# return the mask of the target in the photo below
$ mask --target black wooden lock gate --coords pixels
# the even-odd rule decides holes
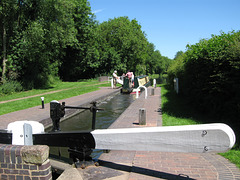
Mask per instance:
[[[65,110],[66,108],[71,109],[81,109],[90,110],[91,113],[92,111],[92,130],[96,129],[95,128],[96,117],[96,113],[98,110],[102,110],[104,109],[97,108],[96,103],[95,101],[90,104],[93,104],[89,107],[70,106],[66,106],[64,101],[61,105],[58,101],[55,100],[50,102],[50,116],[52,120],[53,125],[52,132],[46,133],[44,137],[41,133],[41,135],[39,135],[34,142],[34,144],[42,144],[44,141],[44,144],[51,146],[69,147],[68,151],[69,151],[70,158],[72,158],[76,166],[79,166],[81,161],[89,161],[93,159],[90,156],[92,152],[92,149],[96,148],[95,147],[95,141],[90,131],[67,132],[61,132],[60,127],[60,120],[65,114]],[[82,163],[81,166],[83,166]]]

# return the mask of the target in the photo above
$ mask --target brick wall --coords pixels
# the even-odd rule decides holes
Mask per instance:
[[[51,168],[50,162],[48,158],[49,154],[49,147],[44,145],[24,146],[16,145],[0,144],[0,179],[3,180],[47,180],[52,179]]]

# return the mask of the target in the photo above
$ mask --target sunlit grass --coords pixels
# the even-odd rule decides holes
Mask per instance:
[[[14,93],[10,95],[4,95],[0,96],[0,101],[4,101],[14,99],[30,96],[37,95],[37,94],[41,94],[49,92],[61,90],[75,88],[88,85],[92,85],[101,83],[94,79],[90,80],[88,80],[80,82],[58,82],[54,84],[50,87],[45,89],[33,89],[31,90]]]
[[[191,119],[185,118],[181,118],[172,116],[167,114],[163,114],[163,116],[162,116],[164,120],[163,121],[163,126],[172,126],[187,125],[198,124],[197,122]]]
[[[240,149],[236,147],[232,149],[225,153],[219,153],[219,154],[228,159],[233,163],[237,165],[238,168],[240,168]]]
[[[33,90],[20,93],[18,93],[11,95],[7,98],[6,96],[6,99],[15,99],[21,97],[26,97],[34,95],[42,94],[43,93],[50,92],[58,90],[63,90],[61,91],[49,94],[45,94],[44,97],[44,102],[47,103],[51,102],[53,100],[60,100],[83,94],[90,92],[99,90],[99,87],[108,86],[110,86],[110,83],[108,82],[101,83],[97,81],[92,81],[90,82],[63,82],[57,85],[53,88],[45,90]],[[16,111],[29,108],[36,106],[41,106],[41,99],[39,98],[43,95],[38,96],[24,99],[0,104],[0,115],[1,115]]]

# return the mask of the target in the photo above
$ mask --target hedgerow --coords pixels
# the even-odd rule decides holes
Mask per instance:
[[[240,32],[234,32],[227,33],[221,32],[221,35],[214,35],[209,39],[204,39],[193,45],[187,45],[187,50],[184,54],[183,59],[177,59],[175,64],[169,70],[169,77],[178,76],[179,79],[180,93],[188,98],[191,103],[200,111],[204,113],[208,113],[213,115],[221,121],[232,124],[239,124],[240,112]]]

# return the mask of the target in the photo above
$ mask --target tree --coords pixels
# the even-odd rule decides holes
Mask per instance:
[[[24,30],[23,37],[24,41],[22,42],[21,47],[22,51],[21,64],[21,70],[20,74],[22,79],[23,79],[24,86],[28,89],[34,88],[47,87],[49,84],[49,76],[51,73],[51,67],[47,53],[46,49],[46,45],[44,41],[45,39],[45,34],[43,26],[39,23],[35,21],[34,20],[25,32]]]
[[[178,51],[175,56],[174,59],[175,61],[177,59],[185,53],[182,51]]]
[[[121,72],[125,72],[129,69],[136,73],[138,72],[137,65],[143,64],[146,54],[147,44],[148,44],[145,33],[141,29],[141,27],[135,19],[130,21],[128,17],[121,17],[117,18],[111,19],[109,21],[101,23],[98,28],[99,38],[99,43],[101,47],[100,50],[100,54],[103,56],[100,56],[100,63],[99,67],[107,67],[106,71],[112,71],[116,69]]]
[[[89,4],[87,0],[83,0],[79,1],[75,0],[72,0],[72,5],[68,14],[69,17],[64,21],[69,21],[69,18],[72,22],[72,30],[75,31],[72,43],[67,45],[64,49],[65,55],[63,59],[62,58],[62,63],[60,67],[60,77],[64,80],[74,81],[83,78],[89,78],[94,77],[95,74],[92,73],[92,69],[91,64],[89,66],[89,61],[91,57],[95,56],[89,55],[95,52],[96,48],[94,48],[93,44],[93,40],[95,33],[95,22],[93,14],[91,13],[91,9]]]
[[[59,77],[63,80],[74,81],[84,78],[92,78],[101,74],[108,74],[116,69],[120,73],[125,72],[129,69],[136,74],[151,73],[161,69],[159,64],[161,57],[160,51],[154,51],[154,45],[148,42],[145,34],[141,29],[141,27],[135,19],[131,20],[127,17],[114,18],[100,24],[95,21],[95,17],[91,12],[90,6],[88,0],[47,0],[43,1],[33,0],[2,0],[0,3],[1,13],[0,30],[1,36],[0,43],[1,52],[0,56],[2,60],[0,71],[2,69],[2,79],[8,80],[13,79],[23,83],[24,87],[28,89],[35,88],[46,87],[50,84],[53,77]]]
[[[150,43],[149,43],[147,47],[147,55],[144,63],[145,65],[144,67],[146,68],[145,71],[144,75],[145,74],[152,74],[156,73],[154,71],[154,67],[156,67],[156,59],[154,58],[154,54],[155,48],[154,44]]]
[[[40,23],[41,16],[40,18],[42,3],[35,0],[23,1],[25,0],[15,0],[5,1],[5,0],[0,2],[2,7],[1,11],[2,27],[1,31],[3,32],[3,55],[2,70],[3,68],[2,75],[2,79],[6,79],[15,80],[18,78],[22,80],[22,77],[20,77],[23,73],[22,65],[24,65],[27,63],[23,62],[27,59],[23,59],[24,56],[27,57],[31,51],[23,51],[26,49],[22,49],[22,45],[27,43],[26,33],[25,33],[33,23],[34,21],[39,20]],[[34,76],[29,75],[33,78]],[[25,52],[27,54],[22,54]],[[28,49],[30,48],[25,48]]]
[[[56,1],[48,0],[44,1],[30,0],[15,0],[7,1],[1,1],[1,10],[4,9],[1,13],[1,18],[5,20],[1,22],[1,35],[5,35],[1,39],[1,49],[3,49],[1,56],[3,60],[2,67],[2,74],[8,74],[13,71],[16,75],[16,78],[23,83],[26,88],[34,88],[42,86],[43,87],[48,85],[53,76],[58,76],[59,71],[62,78],[66,80],[77,80],[88,67],[84,66],[87,64],[87,52],[89,49],[89,39],[91,39],[92,26],[94,23],[87,0],[62,0]],[[7,58],[9,60],[5,63]]]
[[[170,60],[167,57],[161,56],[160,52],[157,49],[155,52],[154,50],[153,57],[154,62],[155,60],[154,73],[155,73],[159,74],[159,76],[165,72],[166,72],[168,63],[167,61]]]
[[[1,54],[2,62],[2,72],[1,81],[4,82],[6,77],[7,65],[6,65],[9,47],[10,45],[10,39],[13,34],[14,30],[14,27],[16,20],[15,16],[17,7],[17,1],[15,0],[3,0],[1,1],[0,2],[0,17],[1,21],[0,24],[1,40],[1,44],[0,46],[2,50],[0,56]]]
[[[182,51],[178,51],[175,56],[175,57],[169,64],[168,71],[167,69],[168,79],[169,85],[173,86],[173,85],[172,81],[173,83],[174,78],[179,78],[179,79],[181,83],[179,83],[179,85],[180,89],[179,87],[180,93],[182,89],[181,85],[182,87],[182,78],[184,71],[184,59],[185,55]]]

